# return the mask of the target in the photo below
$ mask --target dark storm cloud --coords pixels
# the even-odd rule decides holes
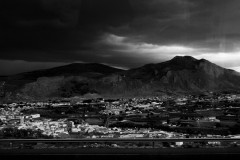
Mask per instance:
[[[142,1],[138,4],[136,0],[131,2],[133,4],[137,4],[134,10],[138,15],[131,23],[125,25],[125,27],[113,28],[113,31],[121,35],[130,36],[138,40],[140,34],[140,41],[142,41],[155,44],[173,44],[192,45],[196,47],[202,46],[216,48],[220,45],[222,39],[232,40],[231,35],[235,36],[234,41],[239,39],[239,32],[236,28],[240,26],[238,19],[240,15],[239,6],[239,2],[235,0],[228,2],[221,0],[205,0],[201,1],[197,0],[165,0],[159,1],[155,0],[149,1]],[[232,45],[229,43],[225,45]]]
[[[129,24],[129,33],[132,33],[134,35],[140,34],[144,36],[146,41],[150,43],[161,43],[165,44],[172,43],[181,43],[188,42],[194,40],[202,40],[209,37],[209,33],[213,31],[218,24],[218,18],[214,17],[215,11],[211,3],[199,3],[198,1],[174,0],[166,1],[168,0],[161,1],[153,0],[149,2],[147,0],[135,9],[139,16],[133,22]]]
[[[59,59],[65,60],[66,54],[72,50],[82,50],[91,49],[92,45],[102,33],[106,31],[109,26],[117,26],[128,22],[131,18],[131,7],[127,0],[116,1],[108,0],[103,0],[99,1],[91,0],[32,0],[9,0],[0,2],[1,21],[1,52],[6,54],[1,54],[0,59],[12,59],[37,60],[41,61],[50,60],[49,57],[55,57],[58,61]],[[43,54],[53,54],[48,56]],[[40,52],[40,55],[36,55]]]
[[[204,53],[212,56],[220,52],[228,53],[239,51],[240,30],[239,30],[240,4],[238,0],[233,0],[229,1],[223,0],[20,0],[6,0],[0,2],[0,59],[5,60],[22,60],[32,62],[65,62],[69,63],[74,61],[93,62],[105,63],[125,67],[136,67],[145,63],[158,62],[168,59],[177,54],[187,54],[195,56],[200,56]]]

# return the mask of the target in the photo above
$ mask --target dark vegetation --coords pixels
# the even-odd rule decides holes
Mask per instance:
[[[23,111],[24,114],[39,114],[42,116],[40,117],[47,118],[57,119],[55,120],[63,118],[67,118],[69,116],[61,114],[62,113],[58,110],[54,110],[50,109],[47,110],[43,109],[31,109],[29,110]]]
[[[71,79],[71,80],[64,82],[64,83],[59,89],[59,93],[61,97],[69,97],[67,98],[72,97],[78,95],[83,95],[89,93],[97,93],[97,91],[93,89],[91,89],[87,81],[79,81],[76,79]]]
[[[54,137],[51,136],[43,135],[41,130],[37,130],[35,131],[30,129],[26,129],[10,128],[2,128],[4,129],[0,130],[0,138],[7,139],[12,139],[10,138],[17,139],[22,139],[20,138],[29,139],[34,139],[41,138],[50,139]]]
[[[239,126],[235,126],[235,127],[229,130],[227,128],[223,129],[222,128],[220,129],[202,128],[188,127],[178,127],[174,128],[167,126],[161,125],[143,124],[143,125],[131,123],[126,123],[116,122],[118,123],[110,124],[109,127],[130,128],[138,128],[138,129],[142,128],[146,128],[159,129],[165,131],[172,132],[176,132],[188,134],[199,135],[197,134],[205,135],[210,134],[221,135],[225,135],[225,136],[230,134],[239,133]]]

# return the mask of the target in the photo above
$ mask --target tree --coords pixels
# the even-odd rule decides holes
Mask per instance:
[[[120,121],[124,120],[124,117],[123,116],[119,116],[118,119],[118,121]]]
[[[5,97],[6,91],[5,82],[0,82],[0,97]]]
[[[41,130],[37,130],[35,131],[30,129],[26,129],[10,128],[5,128],[1,130],[1,137],[6,138],[52,138],[52,136],[49,136],[43,135]]]

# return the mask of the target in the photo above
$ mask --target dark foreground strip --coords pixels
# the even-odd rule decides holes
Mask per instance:
[[[4,149],[0,150],[0,155],[204,155],[208,154],[209,155],[224,155],[228,154],[235,155],[240,155],[240,147],[235,147],[237,148],[155,148],[157,149],[141,148],[137,149],[131,148],[91,148],[69,149]]]

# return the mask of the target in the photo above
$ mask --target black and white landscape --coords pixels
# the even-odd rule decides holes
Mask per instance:
[[[171,153],[180,154],[198,153],[239,155],[240,135],[240,21],[240,1],[236,0],[227,1],[223,0],[20,0],[0,1],[0,153],[9,153],[14,150],[16,154],[48,154],[52,153],[73,154],[111,154],[115,153],[128,154],[154,154],[167,155]]]

